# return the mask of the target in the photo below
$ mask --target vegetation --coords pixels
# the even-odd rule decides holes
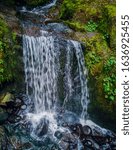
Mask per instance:
[[[16,34],[11,32],[7,24],[2,16],[0,16],[0,84],[6,82],[13,80],[13,79],[15,76],[15,69],[17,61],[15,60],[18,60],[14,57],[16,57],[15,53],[16,39]]]
[[[87,23],[87,24],[85,28],[86,28],[87,32],[92,32],[96,31],[96,30],[98,26],[96,23],[91,20]]]
[[[60,18],[66,22],[68,26],[78,32],[82,32],[85,36],[80,36],[78,37],[79,41],[83,42],[85,46],[85,57],[86,67],[87,67],[89,71],[89,75],[88,79],[93,81],[94,91],[91,92],[94,93],[91,101],[93,112],[96,108],[99,116],[101,114],[103,115],[104,113],[104,120],[106,117],[106,119],[110,118],[114,123],[115,121],[115,108],[116,90],[115,83],[116,79],[115,70],[115,66],[116,60],[115,62],[116,36],[116,27],[115,29],[116,23],[116,10],[115,1],[103,0],[74,0],[76,1],[68,0],[64,0],[62,5],[61,7]],[[83,34],[78,34],[81,35]]]

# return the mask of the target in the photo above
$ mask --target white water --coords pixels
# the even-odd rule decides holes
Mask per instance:
[[[59,88],[57,84],[57,80],[61,85],[60,81],[58,81],[59,75],[61,68],[59,68],[61,65],[59,61],[60,48],[60,45],[57,46],[57,42],[55,47],[54,37],[50,36],[45,36],[44,32],[42,32],[40,37],[36,37],[25,35],[23,37],[23,51],[25,67],[25,73],[26,91],[27,93],[34,102],[35,108],[35,114],[42,113],[47,111],[50,112],[54,112],[56,107],[56,104],[60,101],[60,97],[58,96]],[[87,108],[89,101],[89,97],[87,85],[86,72],[82,50],[80,43],[71,40],[67,40],[67,46],[64,52],[64,54],[66,50],[66,57],[65,68],[62,68],[65,70],[64,75],[65,73],[64,79],[64,83],[63,84],[65,88],[64,89],[65,96],[64,101],[64,106],[67,101],[71,101],[70,104],[74,102],[70,100],[74,91],[74,87],[73,89],[74,84],[72,78],[71,68],[72,64],[71,57],[71,52],[73,49],[76,56],[77,61],[78,71],[80,82],[79,81],[80,93],[80,101],[82,109],[81,116],[82,120],[83,118],[84,120],[87,115]]]
[[[62,130],[62,127],[58,127],[56,118],[57,116],[57,109],[69,109],[75,113],[78,112],[79,118],[81,118],[83,123],[87,117],[87,110],[89,102],[89,97],[87,85],[87,78],[86,80],[87,72],[85,66],[84,58],[81,45],[78,41],[59,39],[55,36],[49,34],[49,32],[40,30],[40,34],[37,36],[31,36],[27,34],[23,34],[23,51],[25,70],[25,74],[26,92],[29,97],[34,103],[34,107],[33,111],[27,114],[27,120],[31,121],[34,129],[32,132],[33,137],[36,137],[36,133],[39,133],[38,126],[40,131],[44,129],[42,128],[45,126],[45,121],[48,121],[48,131],[54,133],[58,129]],[[56,4],[56,0],[51,3],[42,7],[37,7],[30,11],[24,10],[23,11],[37,14],[41,14],[45,12],[45,10]],[[44,122],[44,123],[41,123],[42,119],[46,119],[42,121]],[[63,128],[64,131],[67,130]]]
[[[23,38],[24,55],[25,69],[26,89],[27,95],[29,95],[32,97],[30,98],[34,100],[35,109],[35,113],[41,113],[45,111],[49,111],[53,110],[57,101],[57,71],[57,66],[56,62],[55,62],[58,56],[57,55],[54,46],[54,40],[52,36],[46,37],[44,36],[36,37],[24,35]]]
[[[78,60],[79,74],[80,78],[81,90],[81,99],[82,109],[81,118],[85,120],[85,119],[87,115],[87,111],[89,100],[88,101],[89,97],[88,92],[87,81],[86,76],[87,78],[87,71],[85,67],[84,57],[83,55],[82,48],[80,43],[76,41],[72,41],[73,44],[75,48],[76,52],[77,60]]]
[[[26,7],[23,7],[21,11],[21,12],[25,12],[37,14],[41,14],[45,12],[45,10],[50,8],[54,6],[56,4],[57,0],[52,0],[51,2],[46,5],[39,7],[39,6],[31,10],[27,10]]]

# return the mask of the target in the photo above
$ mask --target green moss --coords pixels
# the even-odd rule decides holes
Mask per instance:
[[[6,82],[13,80],[13,79],[15,75],[15,67],[17,62],[16,61],[15,51],[14,47],[16,44],[16,38],[15,34],[11,32],[7,24],[4,20],[2,16],[0,18],[0,84]]]
[[[69,27],[75,31],[85,32],[86,30],[84,25],[79,22],[73,21],[75,22],[65,21],[63,22],[69,26]]]
[[[102,17],[103,16],[101,20],[99,20],[98,24],[98,28],[99,32],[101,32],[104,36],[106,40],[108,43],[109,47],[113,50],[117,49],[116,48],[116,6],[114,5],[107,5],[103,7],[103,13]]]
[[[113,50],[115,50],[116,44],[115,45],[116,41],[116,10],[115,1],[110,2],[109,0],[93,0],[95,1],[90,0],[84,1],[86,0],[74,0],[76,1],[68,0],[64,0],[62,5],[61,8],[60,14],[60,18],[67,21],[67,23],[70,27],[76,31],[80,31],[83,32],[85,28],[87,32],[93,32],[97,30],[98,31],[103,34],[103,35],[107,42],[109,47]]]
[[[104,61],[107,57],[109,52],[109,49],[105,40],[104,41],[104,37],[100,34],[97,33],[96,35],[91,37],[92,38],[85,39],[82,41],[86,43],[85,59],[86,65],[90,73],[90,75],[95,77],[96,78],[103,70],[103,65]]]
[[[74,1],[70,0],[64,0],[61,8],[60,18],[66,20],[70,19],[84,23],[93,18],[99,18],[101,10],[100,12],[100,10],[98,5],[93,5],[95,4],[91,1],[77,0]]]
[[[98,33],[94,33],[93,36],[85,38],[80,38],[80,39],[85,45],[85,58],[86,66],[89,72],[89,75],[88,80],[93,79],[93,86],[95,91],[92,91],[92,102],[91,100],[93,111],[96,109],[97,109],[99,113],[104,114],[110,118],[115,119],[115,94],[116,96],[115,89],[116,91],[115,84],[115,55],[111,50],[108,45],[107,42],[102,34]]]

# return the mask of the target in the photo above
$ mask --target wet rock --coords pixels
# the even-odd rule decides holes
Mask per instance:
[[[69,125],[72,125],[80,122],[78,116],[75,114],[71,112],[68,112],[64,114],[63,117],[63,121]]]
[[[62,32],[66,33],[71,32],[73,31],[67,27],[67,26],[62,23],[50,23],[48,24],[48,28],[49,28],[54,31],[58,33]]]
[[[0,150],[6,150],[11,149],[11,146],[9,142],[8,137],[6,134],[5,128],[2,126],[0,126]]]
[[[91,135],[92,134],[92,130],[89,126],[85,125],[85,127],[84,125],[82,129],[83,133],[83,134],[87,135]]]
[[[57,139],[61,139],[63,135],[60,131],[56,131],[54,135]]]
[[[76,150],[76,149],[78,145],[78,138],[73,135],[69,133],[66,134],[65,133],[61,140],[59,144],[60,148],[64,150],[73,149],[71,150]]]
[[[1,125],[0,128],[0,146],[3,140],[4,142],[5,136],[5,131],[3,127]]]
[[[39,137],[41,137],[47,134],[48,130],[48,122],[44,119],[43,118],[37,126],[35,130],[35,134]]]
[[[78,123],[76,124],[70,125],[68,126],[71,131],[72,135],[73,134],[79,135],[78,136],[82,134],[82,125]]]
[[[84,147],[87,148],[93,148],[94,147],[92,141],[90,140],[83,140],[82,142]]]
[[[29,149],[30,149],[34,146],[29,142],[25,143],[24,143],[22,147],[22,149],[26,150]]]
[[[2,124],[6,121],[8,117],[8,113],[5,111],[7,110],[5,110],[0,107],[0,124]]]
[[[10,139],[11,144],[14,150],[15,149],[19,149],[17,150],[21,149],[22,145],[21,141],[20,140],[17,136],[12,136]]]

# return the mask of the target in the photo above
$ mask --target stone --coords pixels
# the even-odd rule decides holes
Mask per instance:
[[[8,118],[8,114],[4,109],[0,107],[0,124],[3,124]]]
[[[41,137],[47,134],[48,130],[48,122],[44,119],[43,118],[37,126],[35,130],[35,134],[39,137]]]
[[[82,129],[84,134],[87,135],[91,135],[92,134],[92,130],[89,126],[85,125],[85,127],[84,125]]]
[[[3,126],[0,126],[0,148],[1,150],[6,149],[7,149],[6,144],[7,146],[7,139],[6,141],[7,138],[6,137],[5,130]]]
[[[7,105],[5,104],[9,102],[12,101],[13,95],[11,93],[7,92],[5,95],[5,93],[1,95],[0,96],[0,105]]]
[[[78,142],[78,138],[75,136],[69,133],[68,133],[64,134],[64,135],[59,143],[60,148],[64,150],[72,149],[75,150],[77,149]]]
[[[62,134],[60,131],[56,131],[54,135],[57,139],[61,139],[63,135]]]

